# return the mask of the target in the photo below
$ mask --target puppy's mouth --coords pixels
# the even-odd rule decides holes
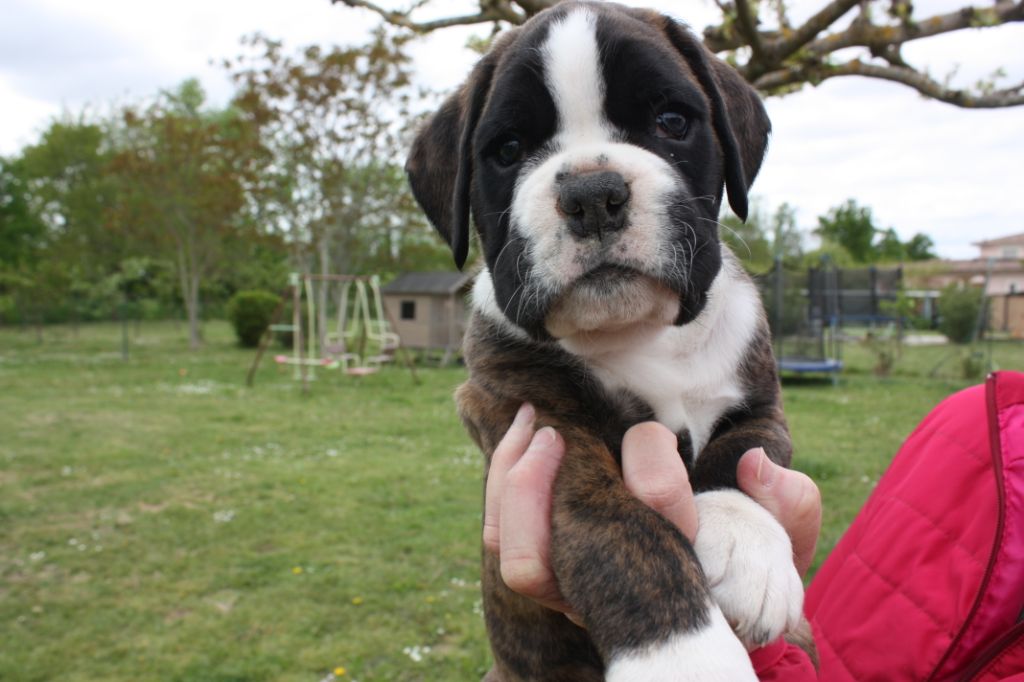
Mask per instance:
[[[644,276],[641,272],[633,268],[618,264],[604,263],[586,272],[572,285],[573,287],[582,286],[602,288],[614,287]]]
[[[617,264],[601,264],[587,272],[567,287],[555,301],[545,319],[545,327],[553,338],[562,339],[582,334],[623,331],[641,325],[670,326],[677,317],[679,308],[679,295],[657,279],[635,269]]]

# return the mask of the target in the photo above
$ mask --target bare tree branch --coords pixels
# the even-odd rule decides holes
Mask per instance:
[[[736,0],[736,8],[739,32],[740,32],[752,49],[753,59],[759,61],[765,59],[765,54],[760,33],[757,28],[757,17],[753,14],[748,0]]]
[[[762,76],[754,84],[758,89],[768,92],[783,90],[791,86],[809,82],[817,84],[830,78],[855,75],[887,80],[908,86],[927,97],[965,108],[997,108],[1024,105],[1024,82],[1012,87],[981,93],[973,93],[967,90],[949,88],[925,74],[910,68],[890,65],[886,66],[867,63],[856,59],[839,65],[789,67]]]
[[[1024,2],[1002,0],[989,8],[966,7],[944,15],[937,15],[926,19],[907,21],[895,26],[878,25],[867,23],[856,23],[845,31],[822,38],[810,44],[808,48],[811,53],[821,56],[846,48],[858,46],[873,47],[888,45],[900,45],[904,43],[965,29],[988,27],[1007,23],[1024,21]]]
[[[986,7],[968,6],[956,11],[920,19],[912,17],[913,3],[909,0],[826,0],[824,6],[800,25],[791,27],[783,0],[762,3],[755,0],[713,0],[722,14],[722,22],[704,29],[704,43],[713,53],[732,52],[749,47],[749,55],[733,55],[739,62],[736,66],[746,79],[768,96],[790,91],[804,83],[816,83],[839,76],[855,75],[899,82],[935,99],[962,107],[998,107],[1022,105],[1020,86],[996,90],[989,82],[973,89],[952,89],[907,63],[901,55],[902,44],[971,28],[982,29],[1024,20],[1024,0],[994,0]],[[502,25],[523,23],[529,16],[556,4],[558,0],[479,0],[480,13],[423,21],[413,20],[411,14],[431,0],[418,0],[406,11],[388,10],[372,0],[330,0],[334,3],[371,10],[388,22],[421,34],[451,26],[493,22],[496,31]],[[831,55],[848,48],[864,48],[866,54],[838,65],[830,63]],[[774,12],[778,28],[759,30],[761,11]],[[859,5],[860,14],[839,30],[831,28]],[[888,65],[872,63],[868,55],[884,60]],[[880,9],[880,17],[873,20],[872,11]]]
[[[782,60],[789,56],[811,41],[843,16],[860,2],[860,0],[833,0],[791,33],[783,36],[772,44],[771,49],[775,60]]]
[[[858,4],[861,0],[833,0],[798,28],[781,33],[777,31],[761,32],[762,40],[771,45],[773,58],[784,58],[812,40]],[[708,26],[703,32],[705,45],[714,52],[735,50],[748,44],[746,36],[722,26]]]
[[[417,33],[424,34],[437,30],[454,26],[504,21],[515,24],[520,24],[528,17],[517,12],[506,2],[481,2],[482,12],[475,14],[458,16],[423,22],[417,22],[411,19],[408,12],[402,12],[386,9],[368,0],[331,0],[332,4],[342,4],[355,8],[363,8],[375,12],[390,24],[411,30]]]
[[[550,7],[555,5],[560,0],[517,0],[517,4],[530,16]]]

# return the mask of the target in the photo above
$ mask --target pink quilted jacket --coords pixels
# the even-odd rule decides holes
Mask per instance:
[[[817,676],[800,652],[781,644],[751,654],[762,682],[817,680],[830,682],[905,681],[1024,682],[1024,373],[1001,372],[991,375],[985,384],[959,392],[939,404],[907,439],[863,509],[814,578],[807,594],[806,612],[811,621],[821,660]]]

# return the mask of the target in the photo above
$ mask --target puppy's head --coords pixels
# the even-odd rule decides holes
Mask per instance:
[[[416,138],[407,166],[414,194],[462,267],[468,252],[470,215],[475,223],[498,307],[508,319],[538,339],[625,328],[639,323],[684,324],[699,315],[721,263],[716,220],[725,187],[732,210],[745,219],[748,189],[760,166],[771,126],[758,96],[731,68],[713,57],[690,32],[660,14],[605,3],[565,2],[501,36],[458,92],[445,102]]]

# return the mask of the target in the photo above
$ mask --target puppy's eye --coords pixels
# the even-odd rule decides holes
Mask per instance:
[[[497,157],[499,162],[505,166],[510,166],[515,164],[521,159],[523,152],[523,146],[518,137],[509,137],[500,143],[497,149]]]
[[[655,132],[658,137],[680,140],[686,136],[689,128],[689,120],[683,115],[677,112],[671,111],[667,111],[660,114],[656,117],[656,127]]]

